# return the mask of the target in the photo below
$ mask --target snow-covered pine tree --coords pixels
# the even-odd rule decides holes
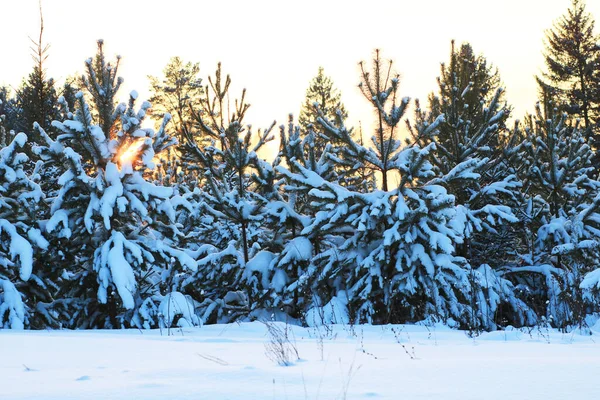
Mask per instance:
[[[456,244],[462,242],[461,231],[454,226],[456,212],[453,197],[441,186],[427,182],[435,176],[427,156],[436,146],[432,144],[423,149],[416,146],[407,147],[398,153],[389,167],[399,172],[401,179],[397,188],[386,191],[375,190],[369,193],[353,192],[334,182],[328,181],[296,162],[297,173],[288,173],[289,178],[294,184],[310,186],[310,200],[318,211],[309,225],[300,233],[310,239],[316,236],[327,237],[331,245],[321,250],[313,262],[317,266],[300,279],[327,283],[332,291],[315,300],[306,316],[325,315],[328,309],[337,310],[336,320],[350,319],[380,323],[414,321],[430,317],[448,321],[452,319],[466,325],[470,318],[471,310],[468,295],[470,291],[469,266],[463,258],[454,256]],[[347,140],[350,136],[343,126],[339,127],[322,118],[321,123],[333,135]],[[375,153],[355,143],[348,145],[359,154]],[[426,128],[434,131],[441,120]]]
[[[36,311],[37,300],[44,300],[44,292],[48,289],[45,282],[40,278],[45,271],[34,271],[34,261],[38,256],[38,251],[47,249],[48,243],[43,236],[38,225],[38,210],[43,199],[43,194],[40,188],[27,173],[25,167],[30,159],[23,152],[28,137],[23,133],[19,133],[8,145],[0,150],[0,327],[20,329],[30,325],[36,325],[33,315]]]
[[[500,80],[497,72],[489,66],[483,56],[475,56],[470,44],[463,44],[458,52],[452,42],[450,62],[441,66],[441,75],[438,79],[439,92],[430,95],[428,111],[421,110],[417,104],[415,123],[416,129],[409,124],[412,140],[423,147],[435,142],[435,151],[429,152],[429,159],[438,178],[435,182],[445,187],[455,198],[458,213],[456,220],[463,224],[463,242],[457,246],[457,255],[466,258],[474,270],[471,277],[474,290],[471,298],[474,314],[472,328],[495,329],[498,318],[510,318],[502,322],[520,325],[531,322],[532,313],[515,294],[511,283],[499,277],[495,271],[508,264],[513,265],[517,263],[517,256],[514,250],[517,240],[515,224],[518,220],[512,209],[519,204],[521,183],[507,161],[517,155],[518,134],[506,130],[505,122],[510,113],[509,106],[502,104],[503,90],[497,87]],[[435,122],[441,114],[443,118],[436,132],[423,136],[427,126]],[[498,315],[504,303],[509,306],[503,315]],[[495,286],[489,282],[500,283]],[[482,277],[478,271],[484,272]]]
[[[78,78],[70,76],[66,78],[61,90],[60,95],[66,103],[69,109],[74,111],[76,103],[77,99],[76,96],[79,91],[79,87]],[[59,111],[63,111],[65,109],[59,106]],[[60,118],[67,118],[61,115]]]
[[[174,189],[154,185],[145,178],[154,167],[154,157],[176,142],[166,134],[167,115],[158,131],[141,127],[151,104],[145,102],[135,110],[136,92],[131,93],[129,103],[116,106],[116,94],[123,79],[116,77],[116,69],[104,60],[102,41],[98,41],[97,63],[87,60],[88,76],[83,80],[91,95],[97,113],[95,122],[84,94],[79,91],[75,111],[65,110],[66,120],[52,124],[61,134],[54,140],[38,127],[46,143],[35,150],[45,163],[45,171],[53,167],[60,168],[59,189],[52,201],[51,215],[45,226],[51,240],[50,258],[64,270],[59,298],[50,305],[54,317],[67,327],[151,327],[161,323],[177,323],[171,316],[162,315],[160,303],[169,304],[180,296],[171,293],[170,277],[184,270],[196,270],[196,262],[176,245],[181,234],[175,220],[175,210],[170,201]],[[64,108],[68,107],[66,100],[61,102]]]
[[[439,130],[431,137],[423,137],[418,134],[424,129],[414,129],[409,123],[410,139],[421,146],[425,146],[432,142],[436,143],[436,151],[431,153],[430,161],[438,175],[453,180],[446,183],[450,193],[456,196],[457,204],[466,207],[470,213],[466,220],[479,219],[481,222],[470,222],[465,233],[468,239],[460,250],[462,256],[490,261],[489,257],[478,254],[488,248],[489,243],[474,249],[478,243],[472,243],[472,235],[479,230],[486,212],[480,209],[490,204],[499,205],[505,203],[501,197],[513,198],[520,185],[512,174],[504,168],[505,148],[511,139],[504,125],[510,113],[510,109],[502,100],[504,93],[503,89],[498,87],[500,79],[498,73],[488,66],[484,57],[475,55],[470,45],[465,43],[456,51],[453,41],[449,64],[441,64],[441,74],[438,78],[438,91],[430,95],[427,111],[421,109],[418,102],[415,117],[415,125],[427,125],[433,123],[442,114],[444,119],[439,125]],[[477,179],[456,180],[451,177],[451,171],[476,163]],[[501,212],[510,214],[510,209],[504,205]],[[495,232],[494,228],[487,226],[488,231]],[[485,190],[491,184],[491,190]],[[483,215],[475,217],[477,213]]]
[[[396,168],[394,164],[397,159],[400,143],[397,137],[396,127],[403,115],[408,102],[406,97],[397,105],[398,75],[393,73],[391,60],[387,66],[376,49],[371,72],[367,71],[365,65],[361,62],[361,82],[359,86],[364,95],[374,108],[378,123],[378,127],[371,140],[374,148],[366,148],[354,140],[353,131],[345,128],[343,116],[339,113],[334,116],[336,120],[330,120],[316,104],[315,109],[319,116],[317,120],[323,132],[334,146],[323,154],[321,165],[326,166],[332,162],[334,175],[325,179],[346,187],[349,191],[374,189],[375,184],[352,184],[356,179],[357,171],[366,171],[369,176],[373,177],[375,172],[381,174],[384,190],[387,190],[388,174]],[[328,258],[339,262],[336,250],[340,239],[319,230],[310,233],[305,229],[301,232],[313,243],[316,254],[324,253],[324,257],[316,256],[315,260]],[[319,171],[300,162],[301,158],[297,160],[288,160],[292,174],[287,176],[289,188],[299,187],[304,193],[310,193],[313,188],[296,170],[308,171],[323,179],[323,171]],[[341,293],[338,299],[337,292],[341,290],[338,285],[338,289],[326,290],[320,289],[321,296],[317,296],[317,291],[313,290],[312,306],[315,310],[344,297]],[[323,281],[332,265],[323,268],[326,274],[317,275],[314,267],[309,268],[306,276],[301,277],[301,281],[309,282],[307,287],[315,287],[310,282]],[[314,219],[324,205],[309,196],[307,202],[313,210],[311,226],[315,223]],[[310,315],[325,315],[320,313],[311,312]],[[329,249],[327,243],[333,241],[333,245]]]
[[[309,186],[301,185],[287,181],[287,175],[299,172],[297,164],[317,174],[327,181],[337,182],[339,178],[338,173],[335,169],[335,164],[331,156],[332,144],[327,144],[320,150],[315,146],[316,136],[314,131],[309,131],[307,135],[302,135],[301,126],[294,124],[293,118],[290,114],[287,126],[280,126],[280,148],[278,156],[273,166],[278,173],[278,177],[283,178],[284,188],[277,192],[284,192],[286,206],[281,205],[281,214],[276,213],[280,218],[281,227],[291,232],[292,238],[306,226],[306,218],[313,216],[316,211],[311,205],[308,196]],[[316,107],[316,111],[321,109]],[[274,210],[274,206],[269,206]]]
[[[193,278],[204,291],[204,321],[228,321],[247,315],[256,305],[251,303],[251,291],[245,283],[244,276],[245,266],[254,255],[268,243],[268,232],[261,227],[264,220],[264,209],[267,199],[257,188],[256,180],[269,181],[273,179],[270,166],[256,154],[272,137],[271,132],[274,125],[256,135],[251,128],[243,126],[243,120],[249,105],[245,100],[245,89],[230,114],[228,99],[231,80],[228,75],[223,79],[220,63],[214,77],[208,77],[209,85],[205,87],[206,99],[199,109],[193,111],[198,132],[186,136],[186,144],[182,151],[185,161],[196,165],[202,172],[204,190],[196,192],[191,198],[196,198],[194,207],[203,210],[194,214],[201,216],[203,222],[196,227],[194,235],[199,241],[195,255],[198,259],[199,269]],[[194,137],[208,137],[211,141],[208,145],[199,143]]]
[[[575,324],[582,324],[587,313],[598,310],[597,281],[593,279],[597,274],[599,253],[600,217],[600,182],[591,177],[593,153],[586,139],[585,130],[579,123],[569,124],[565,113],[556,112],[554,118],[544,119],[539,103],[536,108],[536,115],[528,117],[526,123],[526,138],[520,160],[526,167],[523,178],[525,201],[521,211],[526,230],[523,240],[527,250],[522,255],[522,265],[509,269],[506,274],[515,274],[521,279],[522,287],[528,290],[535,308],[556,326],[565,327]]]
[[[462,231],[457,223],[454,199],[442,186],[428,181],[436,176],[428,156],[435,148],[435,143],[425,147],[412,146],[402,149],[395,134],[409,99],[396,103],[398,80],[385,72],[377,52],[373,79],[363,68],[364,92],[373,104],[379,118],[379,129],[373,139],[373,148],[366,148],[352,139],[352,135],[339,119],[337,124],[321,115],[319,122],[330,136],[344,143],[345,159],[359,167],[365,166],[386,174],[397,173],[399,177],[398,188],[363,193],[346,189],[337,182],[329,182],[299,163],[293,164],[298,172],[287,172],[289,180],[296,185],[309,187],[310,203],[317,211],[311,222],[300,234],[311,240],[320,236],[332,244],[320,250],[313,261],[317,268],[310,269],[299,279],[329,284],[330,291],[313,300],[312,307],[307,313],[308,320],[314,315],[333,317],[329,309],[336,310],[335,320],[352,319],[356,321],[385,322],[406,322],[430,317],[449,321],[453,319],[466,327],[472,315],[471,301],[470,267],[464,258],[455,256],[455,246],[462,242]],[[431,124],[421,126],[423,135],[432,136],[444,119],[440,119]],[[467,179],[472,179],[474,165],[459,172]]]
[[[121,104],[116,109],[119,120],[119,129],[113,139],[107,137],[99,126],[92,123],[92,117],[84,97],[80,91],[76,110],[67,121],[53,123],[61,133],[54,142],[41,130],[47,145],[36,149],[44,161],[61,165],[64,171],[59,180],[60,191],[52,203],[50,219],[45,228],[55,241],[57,255],[64,258],[65,275],[72,284],[65,282],[62,301],[56,303],[55,308],[67,327],[156,327],[161,317],[158,304],[163,300],[161,293],[169,294],[168,277],[180,270],[196,270],[196,262],[175,245],[180,234],[174,220],[175,212],[170,200],[173,192],[171,188],[157,186],[144,179],[144,173],[154,168],[153,157],[175,142],[165,134],[166,118],[158,132],[140,127],[151,104],[144,102],[139,110],[135,110],[136,92],[132,92],[128,106]],[[81,154],[72,149],[71,144],[76,144],[84,150]]]
[[[298,165],[309,170],[330,181],[335,180],[336,172],[328,154],[331,144],[327,144],[320,151],[316,149],[314,132],[310,131],[304,137],[301,133],[301,127],[293,123],[291,115],[287,126],[280,126],[280,151],[273,165],[264,162],[256,169],[257,173],[253,176],[258,192],[269,202],[264,205],[264,227],[270,232],[271,240],[246,264],[244,279],[250,288],[251,298],[255,298],[256,309],[250,317],[259,317],[264,309],[275,318],[292,318],[304,321],[307,309],[319,296],[317,291],[327,291],[328,285],[306,278],[314,275],[316,268],[313,262],[314,256],[318,254],[320,249],[328,246],[326,238],[316,236],[310,239],[300,233],[311,223],[316,211],[311,204],[308,193],[311,187],[293,181],[287,177],[298,172]]]

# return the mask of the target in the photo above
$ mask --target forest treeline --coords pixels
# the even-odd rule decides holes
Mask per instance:
[[[584,328],[598,318],[600,282],[600,38],[582,0],[576,0],[546,34],[544,73],[537,77],[539,91],[536,112],[508,125],[512,110],[506,99],[499,71],[468,43],[452,44],[449,59],[441,65],[437,88],[423,103],[401,96],[399,74],[378,49],[369,61],[359,63],[359,88],[375,117],[373,126],[360,131],[349,127],[341,94],[321,67],[309,86],[297,123],[292,116],[285,125],[255,131],[244,120],[249,106],[246,92],[230,93],[231,79],[219,65],[213,75],[201,80],[199,65],[174,57],[160,77],[150,77],[152,97],[143,103],[133,91],[127,104],[117,102],[123,80],[118,74],[120,59],[109,60],[99,40],[96,55],[85,61],[85,74],[58,86],[43,68],[48,52],[41,34],[35,46],[34,69],[15,91],[0,88],[0,326],[7,328],[149,328],[261,319],[287,320],[302,324],[443,322],[454,327],[476,331],[515,326],[547,325],[563,329]],[[261,150],[269,141],[279,139],[279,149],[273,156]],[[155,121],[157,130],[147,128],[147,118]]]

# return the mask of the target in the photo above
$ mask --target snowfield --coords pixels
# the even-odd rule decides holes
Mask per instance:
[[[293,399],[551,399],[596,398],[600,395],[600,329],[592,335],[567,334],[535,328],[530,332],[517,330],[487,333],[471,338],[464,333],[441,326],[334,326],[332,330],[294,327],[288,331],[292,365],[280,366],[266,354],[266,347],[271,341],[267,325],[255,322],[166,331],[0,331],[0,398],[5,399]],[[274,327],[285,332],[285,324],[277,323]],[[291,345],[297,346],[299,361]],[[323,337],[323,353],[321,349],[319,337]]]

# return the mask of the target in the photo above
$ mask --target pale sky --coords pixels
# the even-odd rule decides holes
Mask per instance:
[[[340,90],[352,124],[362,119],[364,128],[370,122],[371,109],[356,87],[359,79],[357,62],[369,59],[374,48],[380,48],[384,57],[393,59],[401,78],[400,95],[424,99],[435,87],[440,63],[448,59],[451,39],[470,42],[477,53],[481,53],[498,68],[507,91],[507,99],[515,108],[514,117],[521,118],[524,113],[533,109],[536,98],[535,76],[543,66],[542,54],[544,31],[568,9],[571,0],[450,0],[290,1],[276,0],[234,1],[148,0],[144,1],[114,0],[93,1],[75,0],[42,0],[45,27],[44,40],[51,45],[47,67],[48,73],[61,84],[68,75],[82,72],[84,60],[95,54],[97,38],[104,38],[106,53],[112,58],[116,53],[123,56],[120,74],[125,80],[123,94],[135,88],[143,99],[148,97],[147,75],[160,75],[169,58],[177,55],[188,61],[199,62],[203,79],[213,73],[218,60],[232,77],[235,94],[245,86],[251,106],[246,119],[256,127],[267,127],[274,119],[285,124],[289,112],[297,116],[309,82],[321,65]],[[29,37],[36,38],[39,32],[38,0],[0,0],[1,12],[2,61],[0,65],[0,84],[17,85],[32,69]],[[600,19],[600,0],[588,0],[586,9]]]

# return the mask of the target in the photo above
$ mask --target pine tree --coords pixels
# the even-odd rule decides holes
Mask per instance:
[[[7,145],[9,137],[9,131],[8,133],[5,124],[6,126],[5,120],[6,122],[6,116],[4,113],[0,112],[0,149],[3,149]],[[1,99],[0,102],[0,108],[3,104],[2,100]]]
[[[278,172],[278,177],[282,178],[286,185],[284,192],[286,201],[294,212],[290,215],[286,214],[286,218],[280,222],[285,222],[290,224],[289,228],[294,238],[298,230],[304,224],[301,215],[313,215],[316,211],[310,203],[308,197],[309,186],[292,184],[287,179],[288,173],[298,173],[297,163],[307,170],[312,171],[324,179],[331,182],[338,182],[338,173],[335,169],[336,164],[330,155],[333,145],[327,144],[320,152],[315,147],[316,135],[312,129],[303,137],[301,125],[295,125],[291,114],[286,128],[283,124],[280,128],[280,148],[278,156],[273,166]],[[281,165],[282,161],[287,165],[284,169]],[[318,248],[318,243],[313,244]]]
[[[74,110],[76,105],[77,99],[77,94],[80,90],[77,78],[70,77],[65,80],[60,93],[69,110]]]
[[[406,96],[398,104],[397,92],[399,88],[399,74],[392,71],[392,60],[386,62],[380,58],[380,50],[376,50],[372,63],[371,71],[367,71],[365,64],[362,60],[359,64],[361,72],[361,80],[359,88],[364,96],[372,105],[376,116],[375,127],[375,133],[371,138],[373,148],[368,151],[367,157],[363,158],[371,169],[381,174],[382,184],[382,189],[388,192],[391,172],[397,168],[397,163],[401,142],[398,137],[399,133],[399,128],[398,124],[402,119],[410,99]],[[345,139],[335,138],[339,140]]]
[[[508,303],[512,319],[501,322],[519,325],[531,321],[531,312],[516,296],[512,283],[501,277],[501,269],[508,265],[519,263],[515,249],[518,242],[516,209],[520,204],[520,193],[521,183],[509,163],[518,156],[520,136],[506,129],[505,122],[510,113],[510,108],[502,102],[504,91],[498,87],[500,80],[498,72],[491,67],[483,56],[475,56],[470,44],[465,44],[457,51],[452,43],[450,62],[441,66],[441,75],[438,79],[438,92],[429,96],[429,110],[423,111],[417,106],[414,125],[409,124],[412,140],[423,147],[435,143],[435,151],[430,152],[429,159],[439,180],[431,180],[443,186],[454,196],[457,207],[457,223],[462,226],[463,241],[456,246],[457,255],[464,257],[473,269],[469,277],[472,286],[471,305],[473,313],[470,329],[494,329],[502,315],[497,315],[503,303]],[[442,120],[433,136],[423,136],[426,127],[436,122],[441,116]]]
[[[17,91],[17,104],[18,114],[16,118],[15,130],[26,132],[29,136],[28,143],[39,143],[41,139],[33,127],[34,123],[40,124],[44,129],[49,130],[51,126],[52,121],[58,117],[57,100],[57,94],[54,80],[48,77],[46,73],[45,63],[48,57],[49,45],[44,45],[43,40],[44,22],[41,7],[40,8],[40,33],[37,41],[31,40],[33,44],[32,50],[33,52],[32,57],[34,61],[34,69],[29,75],[27,79],[23,81],[20,87]]]
[[[261,229],[265,216],[264,208],[268,201],[256,188],[258,180],[272,181],[272,168],[257,156],[257,152],[272,138],[271,131],[274,125],[255,135],[251,128],[243,126],[243,120],[249,105],[245,100],[246,90],[242,91],[241,97],[235,100],[235,105],[231,114],[228,100],[231,80],[228,75],[223,79],[220,63],[214,76],[208,77],[209,85],[205,87],[205,100],[199,109],[194,110],[196,132],[187,135],[183,155],[184,159],[199,166],[206,183],[204,193],[194,194],[204,220],[197,228],[196,237],[204,244],[199,246],[197,252],[199,269],[194,280],[205,287],[204,320],[229,321],[249,313],[256,305],[250,304],[249,292],[244,275],[246,266],[250,260],[268,241],[268,231]],[[207,137],[211,142],[207,144],[197,143],[195,137]]]
[[[118,70],[121,57],[117,55],[115,63],[107,62],[103,48],[105,42],[101,39],[97,41],[97,52],[95,57],[87,59],[85,63],[86,67],[86,74],[82,76],[81,81],[83,87],[91,98],[93,121],[98,124],[111,139],[119,128],[115,125],[119,116],[117,110],[118,100],[116,96],[124,80],[118,74]]]
[[[332,79],[324,74],[324,67],[319,67],[317,75],[312,79],[306,92],[305,100],[301,108],[299,116],[299,124],[303,135],[307,135],[310,131],[314,132],[315,139],[314,144],[317,150],[318,157],[328,142],[328,138],[324,133],[317,122],[319,115],[317,108],[330,120],[335,120],[338,113],[342,119],[346,119],[348,114],[341,100],[341,94],[334,86]]]
[[[80,91],[76,111],[69,120],[54,125],[63,133],[56,142],[44,135],[48,144],[38,150],[44,160],[62,165],[65,170],[59,181],[61,188],[52,205],[52,216],[46,225],[47,231],[60,246],[59,253],[73,252],[75,259],[67,260],[73,263],[69,275],[74,284],[65,296],[72,299],[71,310],[64,310],[69,316],[65,322],[68,326],[97,327],[157,326],[160,317],[157,304],[164,300],[156,286],[156,280],[186,269],[196,270],[196,262],[177,248],[177,238],[181,235],[174,220],[175,213],[169,200],[172,195],[172,188],[156,186],[143,178],[144,173],[154,167],[153,156],[174,143],[166,136],[163,124],[158,132],[140,127],[151,104],[145,102],[137,112],[134,108],[137,94],[132,92],[128,107],[121,105],[116,108],[121,128],[112,140],[106,137],[98,125],[93,125],[89,108]],[[76,143],[82,147],[82,153],[75,152],[69,145]],[[166,281],[161,282],[166,293],[172,293]],[[96,295],[87,292],[97,286]]]
[[[75,111],[69,111],[67,101],[61,100],[67,120],[53,124],[61,134],[54,141],[38,126],[46,144],[35,149],[44,162],[43,175],[56,168],[60,169],[59,189],[52,201],[50,218],[45,225],[51,244],[48,255],[57,269],[64,270],[57,299],[46,307],[57,320],[69,327],[148,327],[175,324],[176,320],[160,311],[177,299],[189,301],[172,289],[172,277],[184,271],[197,269],[196,262],[177,246],[182,235],[176,222],[174,206],[170,202],[173,192],[172,188],[156,186],[145,178],[154,168],[154,157],[176,142],[166,134],[167,117],[157,132],[141,127],[151,105],[146,101],[136,110],[137,92],[131,92],[129,104],[115,105],[115,96],[121,79],[113,76],[115,69],[103,60],[101,41],[96,71],[87,61],[89,76],[87,87],[92,90],[94,107],[98,111],[96,124],[83,93],[78,92]],[[104,132],[100,123],[112,131],[112,136]],[[198,322],[191,314],[187,323]]]
[[[513,171],[505,165],[517,158],[519,147],[514,143],[519,136],[514,135],[504,151],[492,158],[493,154],[486,142],[489,137],[498,133],[498,127],[493,120],[500,120],[505,110],[497,105],[498,95],[487,105],[480,105],[486,109],[480,121],[472,126],[469,120],[455,119],[449,114],[455,144],[439,143],[436,136],[426,132],[431,125],[445,126],[447,133],[449,128],[443,114],[431,122],[432,118],[417,108],[415,125],[410,127],[412,135],[420,146],[435,145],[434,149],[427,155],[435,175],[429,182],[444,187],[455,201],[455,215],[451,224],[460,234],[460,239],[455,245],[455,255],[463,258],[465,263],[463,267],[468,273],[470,291],[467,298],[470,315],[461,321],[471,330],[496,329],[498,323],[521,325],[535,322],[534,313],[517,294],[514,284],[502,276],[504,268],[518,264],[516,246],[518,239],[516,232],[518,219],[512,209],[519,205],[521,183]]]
[[[185,136],[191,134],[194,121],[192,113],[192,107],[198,107],[201,103],[204,91],[199,74],[199,64],[189,62],[185,63],[178,57],[173,57],[166,66],[163,71],[164,76],[161,80],[157,77],[149,76],[150,84],[152,94],[150,101],[153,105],[152,114],[152,118],[160,121],[166,113],[170,113],[174,126],[175,136],[182,145],[185,140]]]
[[[547,72],[538,78],[542,94],[554,100],[555,104],[563,104],[562,109],[572,116],[582,119],[583,127],[590,130],[588,136],[596,136],[596,127],[600,110],[600,77],[598,73],[598,68],[600,61],[600,38],[594,31],[594,17],[585,10],[585,0],[572,0],[571,6],[561,18],[555,22],[553,28],[546,32],[546,43],[545,60]],[[548,101],[541,104],[549,104]]]
[[[208,76],[208,84],[204,86],[204,96],[199,106],[194,109],[193,117],[195,121],[195,130],[209,140],[213,140],[218,146],[221,139],[220,133],[226,130],[229,125],[236,123],[242,125],[247,111],[250,106],[246,101],[246,89],[243,89],[240,97],[234,100],[233,108],[228,97],[231,83],[231,79],[228,74],[223,78],[222,64],[218,63],[214,76]]]
[[[328,142],[318,156],[315,144],[315,132],[311,129],[306,135],[302,135],[300,125],[295,125],[291,114],[287,126],[280,126],[280,151],[273,164],[260,169],[264,171],[256,182],[268,202],[265,207],[265,220],[264,225],[272,239],[265,248],[254,256],[246,266],[244,277],[254,296],[258,298],[256,302],[279,318],[279,313],[284,312],[287,318],[292,318],[309,323],[316,322],[306,316],[307,311],[315,305],[326,305],[320,301],[331,295],[329,285],[314,279],[318,267],[314,260],[321,251],[332,246],[328,237],[316,235],[309,236],[303,233],[305,228],[311,224],[318,210],[312,203],[312,198],[309,193],[312,187],[304,181],[300,182],[294,179],[303,169],[330,182],[336,181],[338,175],[329,153],[333,146]],[[271,170],[275,171],[274,175],[267,173]]]
[[[498,72],[491,67],[483,56],[476,56],[468,43],[464,44],[457,51],[452,43],[450,62],[441,66],[441,75],[438,79],[439,92],[429,95],[429,106],[427,111],[420,110],[418,101],[415,120],[416,125],[430,125],[441,115],[443,119],[436,134],[431,137],[418,136],[423,129],[415,129],[409,124],[412,140],[422,146],[435,142],[437,151],[431,153],[430,160],[437,174],[451,180],[446,183],[449,192],[455,196],[457,202],[469,215],[465,235],[467,239],[459,253],[470,260],[478,260],[498,266],[497,262],[507,262],[504,254],[500,260],[489,259],[490,242],[497,242],[500,238],[496,229],[485,223],[484,215],[491,211],[498,211],[499,222],[516,221],[509,207],[516,204],[520,185],[513,172],[506,168],[506,158],[515,155],[514,145],[519,141],[506,129],[505,123],[510,114],[510,108],[503,102],[504,90],[498,86],[500,81]],[[477,178],[463,181],[452,179],[452,175],[463,168],[474,165]],[[472,235],[488,232],[474,242]],[[494,240],[484,236],[494,235]]]
[[[32,316],[36,311],[36,304],[39,299],[39,291],[46,289],[45,284],[39,277],[45,271],[35,271],[34,264],[40,250],[47,250],[48,243],[41,233],[38,221],[37,211],[43,199],[42,191],[26,172],[26,167],[29,160],[26,154],[22,153],[28,136],[20,132],[9,145],[0,150],[0,327],[22,329],[32,323]]]
[[[351,320],[381,323],[414,321],[429,317],[445,320],[450,318],[466,323],[471,312],[467,296],[471,289],[468,277],[469,267],[463,258],[455,256],[455,245],[461,242],[461,233],[452,221],[455,214],[454,199],[443,187],[428,182],[435,175],[427,155],[436,147],[433,143],[425,148],[413,146],[402,149],[395,158],[393,166],[400,174],[400,184],[387,192],[378,190],[367,193],[351,191],[334,182],[330,182],[296,162],[297,173],[287,172],[289,179],[297,186],[308,186],[311,203],[317,211],[300,234],[311,240],[319,236],[326,239],[312,261],[312,266],[298,280],[309,282],[309,287],[315,288],[308,316],[323,314],[316,310],[326,305],[340,307]],[[350,141],[344,127],[335,127],[322,118],[327,130],[333,135]],[[352,146],[358,155],[370,152],[355,142]],[[437,128],[437,123],[425,128],[428,135]],[[331,285],[328,290],[323,290],[324,284]],[[470,171],[463,171],[467,177]]]
[[[452,146],[456,141],[451,122],[460,119],[467,121],[473,126],[481,123],[485,109],[481,104],[489,104],[495,96],[498,96],[497,104],[502,105],[505,95],[504,91],[499,92],[501,80],[498,70],[488,63],[487,59],[482,55],[476,55],[470,43],[463,43],[458,50],[452,40],[449,62],[441,64],[440,75],[437,79],[438,91],[429,95],[429,102],[430,118],[434,118],[443,113],[446,117],[447,121],[440,126],[437,142]],[[499,134],[487,139],[486,145],[490,146],[490,151],[497,151],[499,144]],[[506,112],[502,116],[501,120],[497,121],[500,132],[504,128],[504,124],[510,113]],[[508,112],[508,107],[504,106]]]
[[[0,88],[0,113],[1,125],[3,130],[0,137],[0,149],[9,144],[12,139],[12,135],[14,132],[16,125],[16,121],[18,117],[18,111],[17,100],[11,95],[11,91],[9,87],[4,86]]]
[[[541,107],[538,103],[536,115],[526,118],[526,139],[520,155],[520,163],[524,165],[523,174],[525,201],[521,210],[521,219],[526,226],[524,240],[526,251],[522,253],[522,265],[508,270],[512,273],[525,274],[521,284],[527,288],[532,297],[532,305],[546,310],[544,317],[556,326],[563,327],[582,322],[589,310],[597,310],[597,300],[587,294],[587,300],[580,287],[594,291],[596,283],[592,274],[597,267],[599,252],[600,183],[591,177],[593,153],[585,138],[585,130],[577,123],[571,124],[567,123],[567,115],[556,112],[554,119],[545,119]]]

